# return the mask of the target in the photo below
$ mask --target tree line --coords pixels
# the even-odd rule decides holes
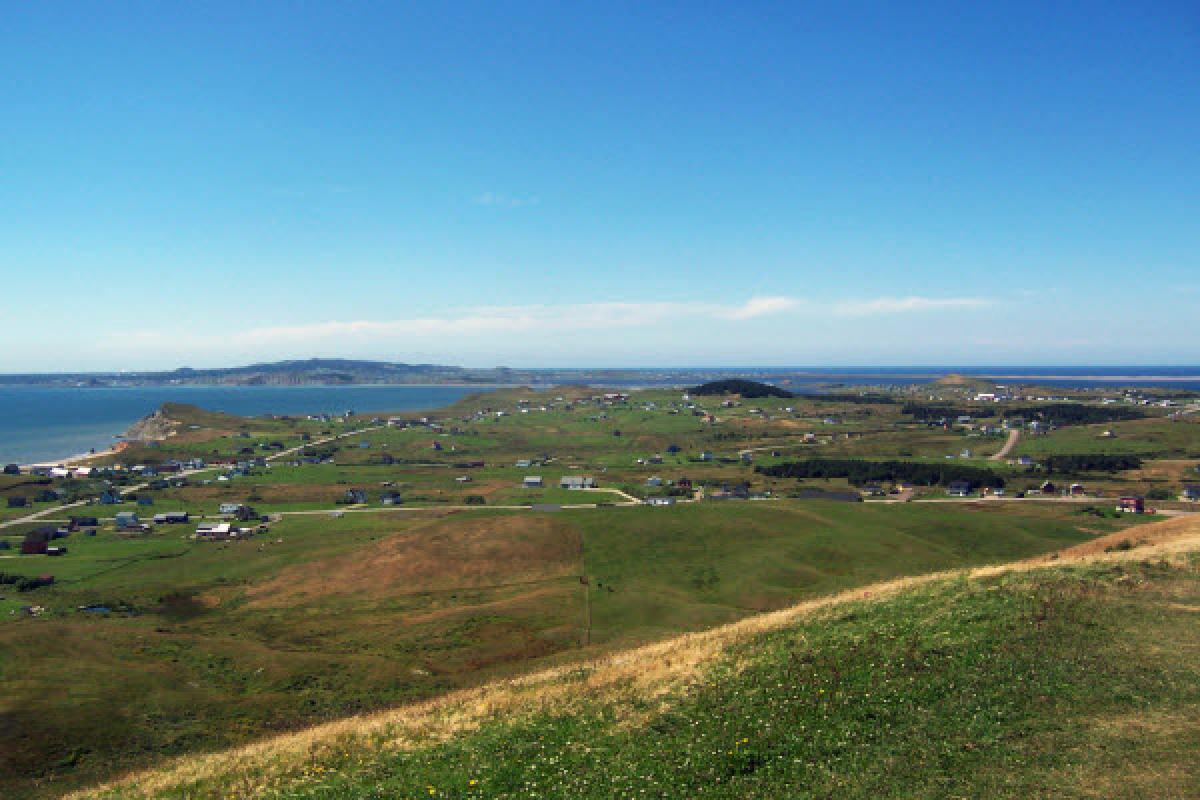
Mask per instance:
[[[981,415],[979,411],[947,405],[931,404],[906,403],[901,410],[903,414],[909,415],[919,421],[936,422],[944,419],[953,420],[963,415],[972,416]],[[982,414],[986,416],[990,414]]]
[[[1113,406],[1096,406],[1077,403],[1054,403],[1048,404],[1006,409],[1003,413],[1004,418],[1025,417],[1034,417],[1056,425],[1077,425],[1141,419],[1145,418],[1146,414],[1137,409]]]
[[[770,477],[803,479],[808,478],[844,478],[855,486],[873,482],[907,482],[922,486],[943,485],[961,481],[968,483],[973,488],[988,487],[999,488],[1005,485],[1004,478],[989,469],[950,463],[945,464],[903,461],[871,461],[859,459],[829,459],[821,458],[756,467],[756,472]]]
[[[1143,462],[1141,458],[1131,455],[1075,454],[1048,455],[1041,463],[1047,472],[1063,474],[1071,474],[1083,472],[1113,472],[1140,468]]]

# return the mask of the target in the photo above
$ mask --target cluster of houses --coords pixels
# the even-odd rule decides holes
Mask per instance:
[[[80,532],[88,536],[95,536],[99,521],[95,517],[72,516],[66,525],[54,526],[42,526],[26,533],[20,547],[21,555],[44,555],[52,557],[66,555],[69,550],[66,546],[50,544],[56,541],[65,539],[75,533]],[[6,549],[8,543],[4,542]]]

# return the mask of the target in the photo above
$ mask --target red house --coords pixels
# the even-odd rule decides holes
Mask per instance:
[[[1121,497],[1118,502],[1117,510],[1121,512],[1130,513],[1144,513],[1145,509],[1144,498],[1140,497],[1129,496],[1127,497]]]

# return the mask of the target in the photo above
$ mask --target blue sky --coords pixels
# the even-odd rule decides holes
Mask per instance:
[[[0,13],[0,312],[4,328],[0,371],[160,368],[322,355],[489,366],[1200,363],[1200,11],[1194,3],[914,3],[694,3],[291,4],[9,3]]]

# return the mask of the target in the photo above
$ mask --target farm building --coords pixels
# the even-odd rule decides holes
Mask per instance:
[[[677,500],[673,497],[669,497],[658,496],[654,497],[650,497],[646,499],[646,504],[652,506],[667,506],[674,505]]]
[[[963,481],[954,481],[947,487],[947,493],[951,496],[966,497],[971,495],[972,489],[970,483]]]
[[[398,492],[386,492],[382,494],[380,499],[382,504],[386,506],[390,506],[401,505],[403,502],[402,495]]]
[[[31,555],[46,554],[48,547],[48,543],[53,539],[54,529],[47,527],[41,527],[25,534],[20,549],[21,554],[26,555]]]
[[[157,514],[153,517],[154,524],[185,524],[189,522],[189,513],[186,511],[174,511]]]
[[[526,476],[523,480],[522,484],[524,488],[541,488],[543,485],[543,480],[541,476]]]
[[[560,487],[566,489],[580,489],[595,488],[596,484],[595,479],[589,476],[562,476],[560,480]]]

